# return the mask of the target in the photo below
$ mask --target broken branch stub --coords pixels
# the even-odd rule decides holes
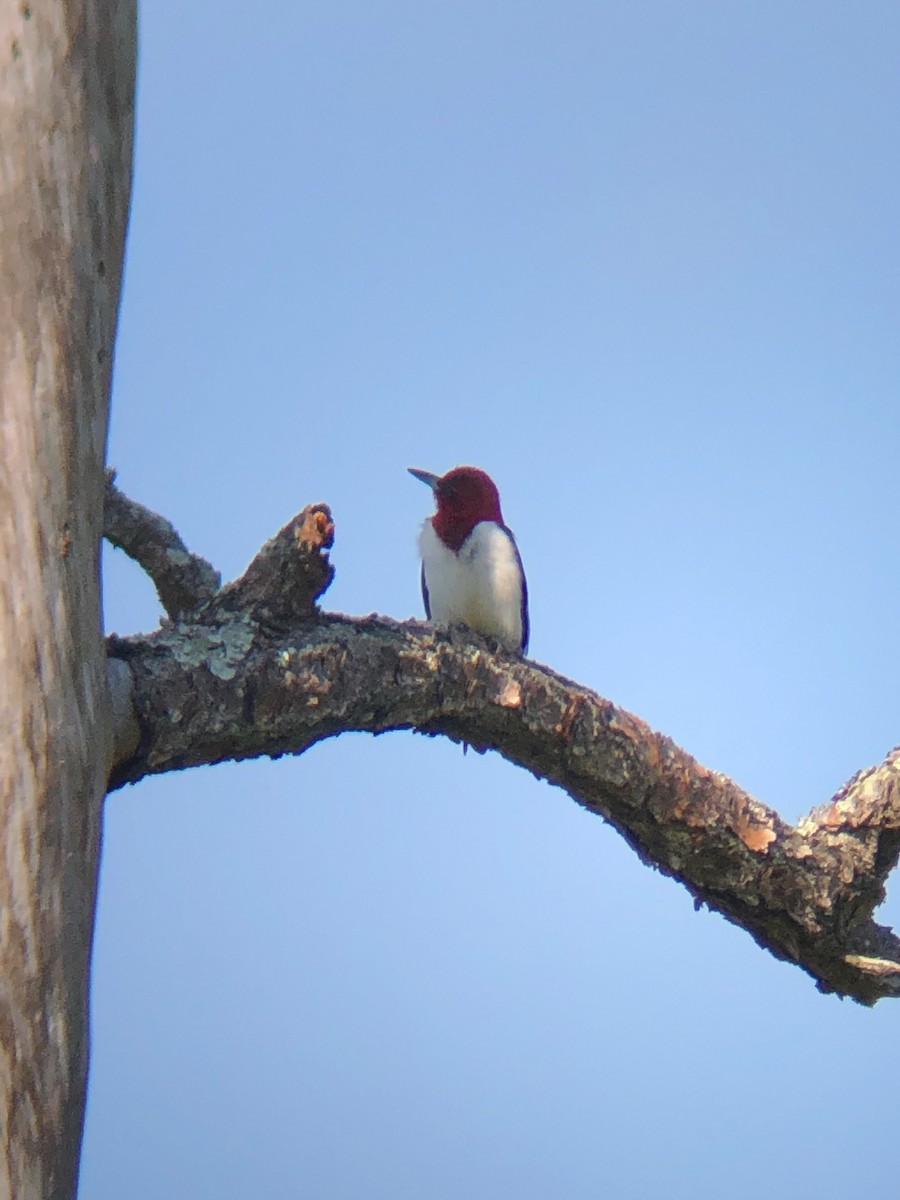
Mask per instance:
[[[326,504],[314,504],[306,507],[265,544],[249,565],[242,576],[223,587],[198,616],[202,623],[214,623],[229,616],[239,614],[263,625],[280,628],[313,620],[317,612],[316,602],[332,582],[335,573],[328,554],[334,542],[334,527],[330,510]]]

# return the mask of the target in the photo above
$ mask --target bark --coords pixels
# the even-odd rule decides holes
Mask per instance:
[[[107,473],[104,515],[104,536],[114,546],[124,551],[144,568],[154,581],[160,602],[169,617],[176,618],[197,609],[217,593],[221,584],[221,577],[206,560],[190,553],[171,523],[125,496],[115,485],[115,472]]]
[[[133,710],[140,728],[140,745],[111,773],[111,788],[166,770],[262,755],[299,754],[321,739],[347,731],[413,730],[463,741],[480,751],[492,750],[567,791],[573,799],[614,825],[644,860],[681,881],[695,897],[746,929],[763,947],[809,971],[822,990],[850,996],[865,1004],[900,993],[900,941],[871,917],[900,851],[900,752],[852,780],[828,804],[793,827],[726,777],[708,770],[644,722],[572,681],[462,630],[438,631],[418,622],[400,623],[377,617],[355,619],[319,612],[314,603],[332,577],[327,557],[333,534],[328,509],[318,504],[305,510],[265,546],[244,575],[191,615],[151,636],[109,640],[111,659],[127,665],[134,681]]]
[[[87,1066],[87,992],[99,847],[101,805],[112,749],[98,576],[98,543],[102,520],[108,397],[130,186],[135,52],[134,0],[47,0],[19,3],[0,3],[0,424],[0,817],[3,855],[0,861],[0,1198],[69,1198],[76,1192]]]

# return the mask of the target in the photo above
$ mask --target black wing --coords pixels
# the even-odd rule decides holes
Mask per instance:
[[[521,614],[522,637],[520,651],[524,656],[527,651],[530,634],[530,627],[528,609],[528,595],[526,578],[521,558],[515,538],[508,526],[502,525],[503,530],[508,536],[512,544],[521,575],[522,583]],[[424,573],[423,575],[423,591],[424,589]]]
[[[528,605],[527,582],[523,570],[522,579],[522,635],[521,652],[524,656],[527,652],[530,634],[530,629],[528,609]]]
[[[431,616],[431,612],[429,594],[426,581],[425,568],[423,562],[421,572],[421,588],[426,616],[429,620]]]

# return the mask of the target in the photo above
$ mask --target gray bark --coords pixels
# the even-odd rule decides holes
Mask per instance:
[[[0,576],[0,838],[0,1199],[72,1198],[77,1184],[88,1054],[87,995],[103,796],[113,747],[102,635],[97,551],[102,522],[108,398],[130,187],[135,56],[134,0],[42,0],[27,4],[2,0],[0,10]]]

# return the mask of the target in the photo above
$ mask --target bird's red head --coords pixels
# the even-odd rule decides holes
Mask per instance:
[[[458,550],[476,524],[482,521],[493,521],[503,524],[498,490],[490,476],[480,468],[460,465],[439,478],[428,472],[410,468],[412,474],[433,488],[438,510],[432,520],[435,531],[444,543],[454,551]]]

